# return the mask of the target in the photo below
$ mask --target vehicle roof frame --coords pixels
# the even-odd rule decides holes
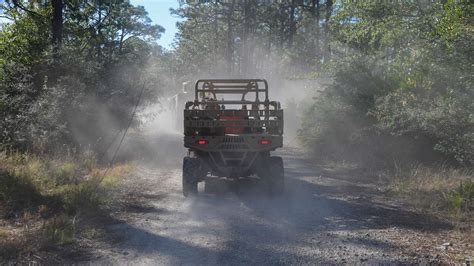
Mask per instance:
[[[268,82],[264,79],[198,79],[195,84],[195,104],[201,104],[206,103],[204,95],[207,93],[212,93],[215,100],[211,102],[218,104],[263,104],[268,105],[269,100],[268,95]],[[242,94],[242,98],[240,101],[236,100],[217,100],[216,94]],[[255,93],[256,95],[255,101],[244,100],[247,93]],[[260,102],[260,92],[264,92],[264,100]],[[259,88],[259,84],[264,83],[264,88]]]

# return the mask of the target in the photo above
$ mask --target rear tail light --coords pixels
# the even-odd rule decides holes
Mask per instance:
[[[196,144],[201,145],[205,145],[209,143],[208,140],[204,139],[200,139],[196,141]]]
[[[271,144],[271,141],[267,139],[262,139],[258,142],[262,145],[267,145]]]

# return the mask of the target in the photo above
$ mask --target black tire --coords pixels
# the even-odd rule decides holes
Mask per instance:
[[[198,172],[200,164],[199,159],[195,158],[188,157],[184,157],[183,160],[183,166],[182,187],[182,191],[184,196],[187,197],[191,195],[196,195],[198,192]]]
[[[264,172],[262,177],[268,194],[271,196],[278,196],[283,194],[285,185],[284,178],[284,170],[283,161],[281,157],[273,156],[266,159],[265,162]]]

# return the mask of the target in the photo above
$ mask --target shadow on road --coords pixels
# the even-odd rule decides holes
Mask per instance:
[[[359,235],[364,230],[399,228],[429,231],[429,232],[450,229],[451,225],[426,214],[420,214],[397,205],[373,200],[374,196],[383,198],[383,194],[367,183],[361,183],[361,179],[353,180],[349,177],[339,178],[337,172],[329,173],[311,161],[303,158],[300,152],[294,149],[285,149],[279,155],[283,157],[285,162],[286,190],[283,196],[272,198],[267,197],[257,179],[234,181],[216,180],[208,182],[205,192],[194,198],[184,200],[180,194],[179,182],[173,183],[172,190],[143,192],[132,195],[137,198],[137,206],[131,205],[123,211],[151,219],[152,224],[150,228],[133,223],[125,223],[112,218],[108,230],[114,235],[119,237],[118,248],[122,250],[129,250],[154,262],[159,262],[158,257],[174,264],[299,264],[334,263],[335,250],[347,245],[367,250],[376,250],[382,252],[392,252],[401,248],[397,245],[375,238]],[[139,146],[139,154],[146,165],[158,169],[164,167],[179,169],[182,155],[186,152],[173,150],[181,138],[165,136],[152,141],[137,141],[129,145]],[[395,257],[381,261],[394,263],[401,262]],[[165,196],[153,197],[153,193],[161,193]],[[177,205],[171,207],[162,202],[170,202]],[[164,217],[168,219],[166,223],[160,222]],[[145,202],[149,202],[145,207],[140,205]],[[167,145],[159,145],[164,141]]]

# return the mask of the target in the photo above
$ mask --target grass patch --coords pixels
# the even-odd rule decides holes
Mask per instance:
[[[49,245],[66,245],[74,242],[84,225],[78,226],[78,220],[84,221],[88,219],[78,219],[89,216],[93,217],[108,206],[111,201],[107,189],[116,186],[133,170],[133,166],[129,164],[122,164],[112,167],[104,177],[105,170],[98,167],[93,157],[88,155],[81,158],[48,158],[40,157],[29,154],[14,153],[10,154],[0,153],[0,219],[4,219],[7,223],[12,218],[18,223],[18,216],[24,228],[33,228],[24,234],[33,235],[31,230],[37,230],[34,243],[43,243]],[[8,237],[8,233],[3,231],[0,226],[0,240]],[[97,236],[102,234],[98,231],[84,233],[90,236]],[[18,239],[26,236],[17,235]]]
[[[8,237],[9,235],[8,231],[0,228],[0,239],[4,239]]]
[[[84,229],[82,234],[85,238],[90,239],[99,239],[105,237],[106,231],[103,229],[91,227],[90,227]]]
[[[63,214],[51,218],[47,220],[44,224],[43,228],[43,232],[45,239],[49,244],[58,245],[65,245],[74,243],[75,239],[76,231],[76,224],[75,219]]]
[[[463,183],[461,180],[459,187],[449,192],[450,193],[444,193],[448,208],[458,213],[469,213],[474,211],[474,182],[470,180],[467,180]]]
[[[357,169],[359,166],[359,165],[353,162],[348,161],[344,160],[327,160],[329,161],[325,161],[323,165],[324,169],[326,170],[331,169],[329,170],[337,172],[344,171],[349,171]]]
[[[464,220],[465,219],[472,219],[474,208],[474,173],[472,169],[452,168],[443,165],[438,167],[428,167],[421,165],[403,166],[395,164],[393,169],[384,174],[389,184],[389,191],[394,194],[400,195],[408,199],[417,208],[430,211],[447,213],[451,218]]]
[[[111,168],[104,176],[104,171],[97,171],[99,170],[93,171],[93,179],[95,179],[99,181],[101,186],[106,187],[114,187],[118,185],[122,182],[124,177],[128,175],[133,169],[133,166],[130,164],[119,164]]]

